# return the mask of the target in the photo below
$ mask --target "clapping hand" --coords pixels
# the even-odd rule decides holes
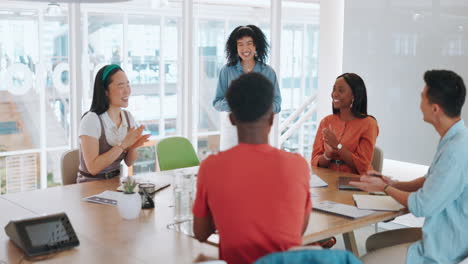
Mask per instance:
[[[332,128],[324,128],[322,131],[323,137],[323,141],[327,144],[334,149],[336,149],[339,143],[339,142],[335,134],[331,129]]]
[[[140,127],[136,128],[133,127],[129,129],[127,134],[123,141],[122,142],[122,147],[125,149],[132,148],[135,146],[139,146],[143,145],[144,142],[146,142],[149,135],[142,135],[143,129],[144,131],[144,126],[141,125]]]
[[[361,176],[359,182],[355,181],[352,181],[348,183],[351,185],[359,188],[362,190],[369,192],[381,192],[384,190],[385,186],[392,183],[392,180],[389,178],[381,175],[379,172],[375,171],[368,171],[366,174]]]
[[[133,149],[135,149],[143,146],[145,142],[146,142],[150,141],[148,139],[151,135],[152,134],[147,134],[145,135],[141,135],[138,139],[133,145],[128,148]]]

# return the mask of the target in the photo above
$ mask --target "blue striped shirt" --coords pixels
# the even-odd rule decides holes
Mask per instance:
[[[232,66],[224,65],[220,71],[218,83],[216,91],[216,95],[213,104],[214,108],[218,111],[231,112],[227,102],[225,98],[225,94],[231,82],[241,76],[244,72],[243,68],[239,60],[237,64]],[[281,96],[279,87],[275,71],[268,65],[264,64],[260,62],[256,62],[253,72],[257,72],[262,74],[271,81],[274,87],[273,112],[278,114],[281,110]]]
[[[422,229],[423,233],[422,239],[411,245],[408,251],[407,264],[430,263],[458,263],[468,256],[468,136],[468,129],[464,126],[464,121],[460,120],[452,126],[440,140],[435,156],[426,176],[423,186],[416,192],[411,193],[408,199],[408,207],[411,213],[418,217],[425,217],[425,222]]]

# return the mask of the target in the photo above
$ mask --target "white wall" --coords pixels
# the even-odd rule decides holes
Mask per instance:
[[[384,149],[385,158],[427,165],[432,159],[440,137],[429,124],[423,122],[419,108],[420,94],[424,85],[423,74],[427,69],[449,69],[455,71],[468,81],[468,0],[451,1],[447,0],[420,1],[390,0],[354,0],[345,1],[343,67],[344,72],[355,72],[362,76],[368,88],[368,111],[377,118],[381,132],[376,143]],[[463,117],[468,117],[468,110],[465,106]]]

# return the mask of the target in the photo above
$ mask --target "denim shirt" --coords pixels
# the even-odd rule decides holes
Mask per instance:
[[[407,264],[430,263],[458,263],[468,256],[468,136],[468,129],[464,126],[464,121],[460,120],[452,126],[440,140],[435,156],[426,176],[423,186],[416,192],[410,194],[408,200],[408,207],[411,213],[418,217],[425,217],[425,222],[422,229],[423,233],[423,239],[412,244],[408,250]]]
[[[224,65],[220,71],[219,78],[216,91],[216,95],[213,104],[214,108],[218,111],[231,112],[227,102],[225,98],[225,94],[231,82],[241,76],[244,72],[243,68],[239,60],[237,64],[232,66]],[[273,112],[278,114],[281,110],[281,96],[279,87],[275,71],[271,67],[267,65],[257,61],[252,71],[257,72],[262,74],[271,81],[274,87]]]

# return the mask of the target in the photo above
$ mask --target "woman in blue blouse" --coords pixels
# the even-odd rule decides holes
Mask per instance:
[[[275,71],[268,65],[265,62],[268,56],[269,45],[263,32],[257,26],[251,25],[239,26],[232,31],[226,43],[225,52],[226,50],[227,64],[223,66],[220,72],[215,98],[213,102],[213,106],[217,111],[222,112],[221,123],[221,129],[220,150],[225,150],[237,145],[237,132],[234,126],[230,123],[228,115],[230,109],[225,98],[225,93],[230,83],[244,73],[255,72],[261,73],[271,81],[275,89],[273,108],[274,113],[279,113],[281,109],[281,97],[278,83]]]

